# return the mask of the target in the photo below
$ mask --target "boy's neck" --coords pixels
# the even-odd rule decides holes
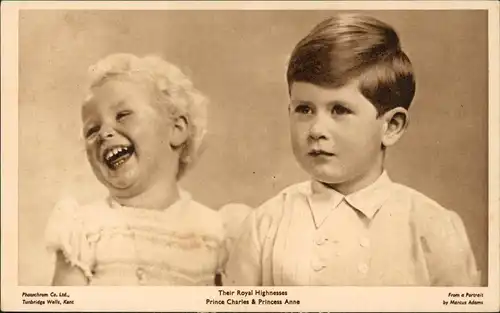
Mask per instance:
[[[125,197],[118,195],[113,195],[113,197],[120,205],[130,207],[146,209],[158,210],[162,210],[167,208],[180,199],[180,195],[177,182],[175,181],[171,183],[160,184],[156,184],[138,195]]]
[[[335,190],[343,195],[347,195],[352,194],[367,187],[371,185],[381,176],[384,171],[384,167],[382,165],[376,168],[353,179],[348,181],[336,184],[325,183],[321,183],[329,188],[330,188]]]

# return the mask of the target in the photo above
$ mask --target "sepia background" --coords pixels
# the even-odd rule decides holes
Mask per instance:
[[[206,149],[199,163],[181,182],[197,200],[215,209],[227,203],[238,202],[256,206],[288,185],[308,178],[293,159],[289,141],[287,113],[286,61],[294,46],[317,22],[337,12],[331,11],[32,11],[21,11],[19,19],[19,285],[47,285],[52,273],[52,260],[43,247],[44,226],[53,206],[60,196],[71,195],[84,202],[107,194],[93,176],[86,160],[80,132],[80,105],[84,95],[85,74],[88,66],[110,53],[127,52],[142,55],[156,53],[182,68],[211,100],[209,126]],[[371,11],[365,12],[393,25],[400,35],[403,47],[413,62],[417,76],[417,93],[411,109],[411,124],[405,136],[388,154],[387,167],[393,179],[419,190],[460,215],[464,221],[479,267],[483,271],[482,284],[487,285],[488,224],[487,169],[488,115],[487,11]]]

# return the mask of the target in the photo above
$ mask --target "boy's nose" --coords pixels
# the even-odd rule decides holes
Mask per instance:
[[[327,139],[328,137],[328,133],[327,131],[325,122],[318,119],[312,124],[310,128],[309,133],[310,138],[314,140]]]

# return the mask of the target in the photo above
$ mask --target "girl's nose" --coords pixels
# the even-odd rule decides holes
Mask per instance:
[[[102,125],[99,134],[101,139],[103,140],[113,138],[115,134],[115,130],[111,127],[106,125]]]

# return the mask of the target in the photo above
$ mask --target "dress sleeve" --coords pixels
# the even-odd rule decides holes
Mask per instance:
[[[461,219],[457,213],[447,210],[443,210],[436,214],[428,215],[425,220],[420,220],[420,226],[423,230],[420,239],[422,248],[424,252],[430,279],[432,286],[478,286],[480,281],[480,276],[476,266],[476,263],[465,228]]]
[[[81,269],[86,277],[89,278],[92,276],[92,269],[94,261],[94,255],[96,238],[87,231],[87,224],[85,220],[85,216],[82,209],[74,199],[70,198],[66,198],[57,202],[50,216],[47,224],[45,236],[46,246],[49,251],[54,253],[61,252],[68,263]]]

